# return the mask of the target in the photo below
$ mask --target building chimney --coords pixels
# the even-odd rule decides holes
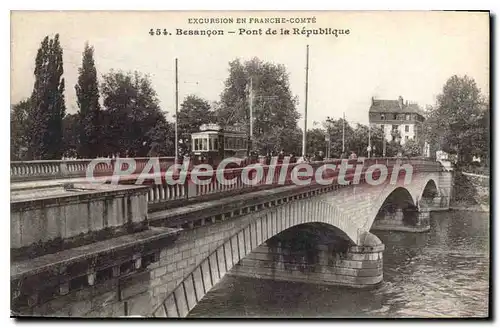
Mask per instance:
[[[407,99],[406,103],[406,107],[408,107],[409,103]]]
[[[403,107],[403,100],[402,96],[399,96],[398,100],[400,109],[404,108]]]
[[[373,96],[371,97],[372,105],[374,105],[374,97]]]

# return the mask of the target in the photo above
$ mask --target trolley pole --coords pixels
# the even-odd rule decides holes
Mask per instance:
[[[306,72],[305,93],[305,99],[304,120],[304,124],[303,139],[302,152],[302,156],[305,157],[306,155],[307,147],[306,149],[307,135],[307,116],[308,96],[308,80],[309,60],[309,45],[307,45],[306,50]]]
[[[179,59],[175,58],[175,163],[177,164],[179,152],[178,154],[178,105],[179,101],[178,90],[178,60]]]

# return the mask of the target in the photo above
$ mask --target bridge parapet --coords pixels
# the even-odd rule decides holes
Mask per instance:
[[[112,234],[110,230],[123,229],[129,229],[136,230],[147,224],[147,206],[146,199],[147,187],[141,186],[119,186],[82,184],[78,185],[57,186],[49,188],[36,188],[11,191],[11,249],[16,253],[22,254],[41,251],[51,243],[81,243],[75,239],[84,239],[90,234],[96,235],[101,233]]]
[[[195,183],[192,178],[192,172],[182,172],[174,178],[182,177],[178,183],[167,183],[165,175],[152,177],[140,183],[151,186],[147,197],[152,211],[179,204],[185,205],[187,200],[198,201],[207,200],[250,192],[276,188],[297,184],[298,180],[304,181],[305,179],[292,177],[294,170],[298,171],[300,164],[294,163],[291,164],[261,165],[262,178],[256,183],[250,183],[246,180],[253,180],[257,178],[257,172],[246,167],[242,168],[219,170],[208,170],[203,173],[203,177],[199,178],[202,183]],[[345,171],[345,184],[362,184],[366,182],[366,172],[369,167],[375,165],[384,165],[387,169],[388,175],[387,179],[391,179],[395,167],[402,167],[407,164],[411,165],[414,174],[418,172],[438,172],[443,169],[438,162],[418,159],[383,158],[364,159],[362,171],[359,172],[359,181],[356,181],[356,167],[361,164],[358,159],[346,161],[350,168]],[[319,178],[332,181],[323,185],[344,184],[339,179],[339,168],[342,160],[329,160],[331,161],[309,163],[314,173],[309,182],[304,184],[319,185]],[[137,182],[137,176],[131,176],[120,179],[120,183],[133,184]],[[338,166],[336,170],[327,169],[323,170],[320,175],[316,175],[320,166],[324,168],[325,164]],[[406,176],[405,170],[400,170],[397,174],[398,178]],[[221,182],[221,174],[227,180],[232,180],[230,184]],[[380,177],[380,173],[374,172],[373,179]]]
[[[72,178],[85,177],[89,165],[94,159],[76,159],[72,160],[45,160],[23,161],[15,161],[10,163],[10,173],[12,182],[21,181],[30,181],[54,179]],[[96,165],[93,171],[94,176],[110,176],[113,172],[117,159],[102,159],[109,160],[109,163],[101,162]],[[134,158],[136,165],[136,173],[141,173],[150,158]],[[159,157],[160,165],[164,169],[175,162],[174,157]]]

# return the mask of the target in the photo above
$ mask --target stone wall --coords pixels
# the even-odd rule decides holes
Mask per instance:
[[[45,196],[38,190],[25,190],[16,196],[11,202],[11,249],[18,249],[28,247],[34,244],[42,244],[58,239],[64,241],[93,232],[116,228],[128,225],[138,225],[147,220],[147,204],[146,199],[147,187],[137,186],[116,186],[102,185],[96,186],[86,185],[84,186],[72,186],[71,190],[63,189],[58,193]],[[28,198],[23,194],[29,195],[34,193],[36,197]]]
[[[299,251],[294,251],[288,248],[278,247],[260,246],[237,264],[228,274],[263,279],[279,280],[354,287],[358,288],[371,287],[380,283],[383,279],[383,256],[384,244],[379,245],[371,247],[352,246],[345,252],[337,252],[324,245],[318,245],[317,248]]]
[[[138,268],[130,267],[121,270],[130,272],[98,282],[91,286],[86,283],[79,289],[71,291],[67,294],[56,297],[33,307],[23,308],[21,313],[15,313],[22,315],[104,317],[131,316],[150,316],[153,309],[157,308],[164,300],[202,260],[206,259],[213,251],[250,221],[256,218],[254,213],[233,220],[227,218],[214,224],[183,231],[178,235],[175,244],[157,249],[157,258],[153,261],[144,259]]]

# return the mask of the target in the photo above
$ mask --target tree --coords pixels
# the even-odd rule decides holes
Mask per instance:
[[[68,114],[64,117],[63,122],[63,155],[66,157],[77,157],[82,155],[78,153],[79,147],[79,135],[80,121],[79,114]]]
[[[413,157],[421,156],[422,154],[422,148],[416,140],[412,139],[408,139],[402,147],[402,152],[404,156]]]
[[[383,150],[383,132],[380,128],[376,127],[371,128],[371,130],[368,126],[361,124],[357,124],[356,128],[352,132],[348,137],[348,141],[349,149],[355,152],[359,156],[368,156],[368,145],[370,144],[372,148],[371,156],[375,156],[375,154],[381,155]]]
[[[327,144],[326,145],[325,137],[327,132],[321,129],[317,128],[314,128],[307,131],[307,144],[306,142],[307,148],[307,153],[310,154],[316,154],[320,151],[322,151],[326,154],[325,152]]]
[[[62,151],[62,120],[65,114],[65,106],[64,93],[65,83],[62,77],[63,73],[62,49],[59,40],[59,33],[52,39],[46,36],[43,40],[37,53],[34,72],[35,78],[34,86],[30,101],[31,105],[31,116],[29,129],[30,135],[30,140],[28,150],[28,156],[32,159],[60,159]]]
[[[86,42],[82,60],[82,65],[79,69],[78,83],[75,86],[79,111],[79,144],[78,153],[80,157],[87,158],[95,158],[103,152],[100,146],[100,113],[99,94],[97,77],[97,73],[93,57],[94,49]]]
[[[343,153],[348,153],[350,149],[349,146],[349,138],[353,135],[353,130],[347,121],[340,119],[336,120],[332,118],[328,117],[327,118],[323,125],[327,131],[330,136],[330,150],[332,158],[341,158]],[[343,136],[343,129],[344,131],[344,148],[342,142]]]
[[[10,119],[11,135],[10,133],[11,150],[10,154],[11,156],[11,160],[26,160],[27,151],[29,146],[30,138],[29,140],[30,135],[29,131],[30,121],[30,99],[25,99],[16,104],[11,107]]]
[[[391,142],[386,143],[386,157],[396,157],[401,151],[402,153],[402,148],[401,144],[398,141],[394,140],[389,141]]]
[[[336,120],[328,116],[323,125],[330,136],[331,154],[331,158],[342,158],[342,142],[343,128],[344,130],[344,151],[347,156],[351,150],[359,156],[368,156],[367,148],[369,143],[369,138],[373,150],[371,154],[374,156],[377,154],[382,155],[382,149],[383,131],[377,127],[372,127],[370,131],[368,126],[362,124],[358,124],[353,128],[347,121],[343,122],[343,119]]]
[[[147,132],[147,137],[150,141],[150,145],[149,150],[147,156],[149,157],[170,156],[174,155],[175,151],[175,137],[174,124],[167,122],[165,118],[164,118],[157,121],[154,127]]]
[[[489,128],[484,119],[487,111],[487,106],[483,97],[474,80],[468,76],[460,77],[455,75],[448,79],[444,86],[441,94],[437,96],[437,105],[429,111],[425,132],[430,141],[439,145],[442,150],[452,154],[457,154],[458,162],[470,162],[474,155],[484,154],[485,149],[489,148],[486,130]]]
[[[182,154],[191,151],[191,134],[199,131],[201,125],[203,124],[216,123],[215,113],[211,109],[210,104],[206,100],[194,95],[188,95],[184,100],[178,113],[178,131],[180,143],[179,147]]]
[[[159,142],[159,140],[153,140],[153,136],[158,134],[153,133],[152,130],[161,130],[161,125],[157,126],[158,122],[165,122],[165,117],[159,106],[159,101],[150,79],[147,75],[143,75],[136,71],[133,73],[129,72],[125,73],[120,71],[116,72],[112,70],[109,73],[104,75],[101,87],[105,109],[102,120],[104,126],[108,126],[102,134],[103,140],[106,140],[106,152],[122,156],[137,157],[147,156],[152,146],[154,141]]]
[[[296,109],[296,99],[292,96],[289,84],[288,74],[284,66],[265,62],[255,58],[244,63],[237,59],[229,63],[229,76],[225,83],[225,88],[221,96],[220,106],[217,111],[217,122],[223,126],[238,124],[244,126],[246,131],[249,132],[249,119],[250,93],[252,94],[253,116],[254,148],[261,153],[284,150],[286,152],[296,151],[295,142],[289,143],[289,133],[296,133],[299,115]]]

